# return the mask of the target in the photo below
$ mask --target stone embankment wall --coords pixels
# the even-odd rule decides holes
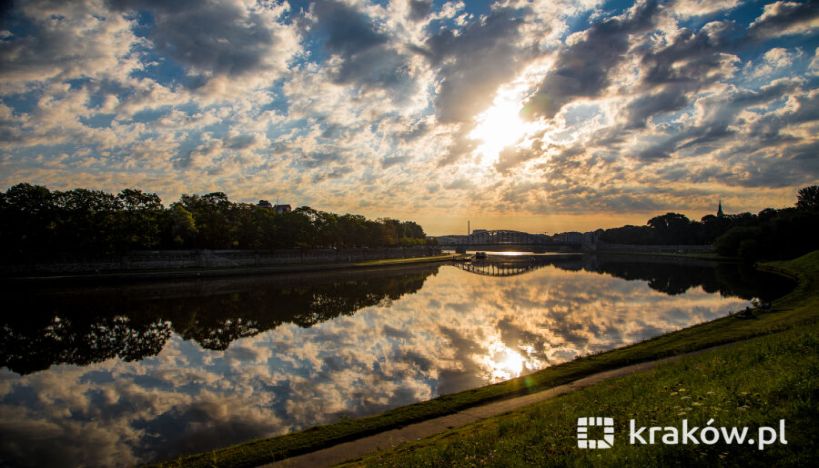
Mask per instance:
[[[620,244],[612,244],[601,242],[596,242],[591,250],[598,252],[629,252],[652,253],[713,253],[714,249],[712,245],[642,245]]]
[[[338,249],[294,249],[267,251],[227,250],[138,251],[119,257],[79,258],[64,258],[55,262],[6,265],[0,265],[0,274],[40,273],[81,273],[127,271],[168,270],[191,268],[245,268],[308,264],[345,263],[371,260],[409,258],[439,255],[441,251],[440,247],[418,246],[413,247]]]

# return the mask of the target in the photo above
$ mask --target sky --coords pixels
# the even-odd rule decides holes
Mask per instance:
[[[542,0],[451,1],[433,0],[328,0],[324,1],[202,0],[16,0],[0,2],[0,189],[25,181],[58,190],[80,187],[113,191],[134,187],[159,194],[167,205],[184,193],[225,192],[234,201],[270,200],[329,211],[416,220],[432,235],[467,232],[465,227],[552,232],[645,223],[650,217],[674,210],[695,219],[715,211],[719,199],[728,213],[794,205],[798,188],[819,183],[819,1],[672,0],[664,1]]]

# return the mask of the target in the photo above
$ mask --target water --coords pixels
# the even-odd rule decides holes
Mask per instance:
[[[128,465],[292,431],[348,417],[364,415],[521,375],[583,355],[625,345],[740,310],[757,296],[770,301],[791,287],[787,281],[731,265],[567,256],[555,256],[491,265],[435,265],[328,274],[243,278],[55,290],[6,289],[0,349],[0,465],[74,466],[79,465]]]

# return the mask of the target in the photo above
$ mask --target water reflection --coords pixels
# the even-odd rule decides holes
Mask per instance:
[[[295,430],[347,416],[361,415],[523,374],[585,354],[619,346],[712,318],[744,306],[751,297],[781,294],[784,285],[735,266],[714,266],[696,262],[674,264],[625,261],[621,258],[560,257],[541,262],[524,274],[502,277],[478,275],[449,266],[431,266],[331,275],[303,275],[297,278],[248,278],[128,287],[4,293],[16,313],[3,318],[0,382],[0,460],[2,464],[63,465],[127,465],[184,452],[208,449],[254,438]]]
[[[375,274],[368,272],[300,275],[296,277],[266,277],[195,281],[125,287],[36,291],[7,291],[4,296],[13,310],[26,312],[3,318],[3,336],[0,340],[0,365],[22,374],[47,369],[51,364],[64,363],[84,365],[116,357],[131,361],[158,354],[173,333],[211,350],[225,350],[234,341],[290,322],[304,328],[343,315],[349,315],[364,307],[388,303],[406,294],[419,291],[427,277],[436,273],[438,266],[383,270]]]

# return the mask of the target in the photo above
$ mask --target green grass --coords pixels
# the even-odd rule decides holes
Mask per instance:
[[[806,326],[817,322],[819,311],[819,250],[795,260],[765,265],[766,269],[785,274],[798,280],[799,284],[792,293],[777,301],[770,311],[756,313],[754,318],[727,317],[648,340],[637,344],[595,355],[581,358],[522,377],[496,384],[440,397],[424,402],[397,408],[375,416],[343,421],[273,438],[263,439],[208,452],[186,456],[161,464],[165,466],[252,466],[315,450],[349,440],[454,412],[491,401],[533,392],[563,384],[594,373],[631,364],[684,353],[781,331],[797,326]]]
[[[732,262],[737,263],[742,261],[742,259],[738,257],[730,257],[722,256],[714,252],[695,253],[691,252],[687,253],[656,251],[640,251],[618,250],[613,250],[609,251],[602,251],[598,252],[598,255],[633,255],[657,257],[673,257],[680,258],[697,259],[713,261]]]
[[[355,263],[352,265],[358,267],[380,266],[391,265],[402,265],[418,263],[436,262],[452,260],[458,256],[456,255],[451,255],[443,255],[423,257],[404,258],[373,260]]]
[[[417,442],[356,462],[360,465],[409,467],[416,466],[685,466],[717,465],[788,466],[815,466],[819,456],[819,434],[816,430],[819,412],[819,325],[815,323],[807,327],[789,330],[689,356],[647,372],[601,383],[588,388]],[[715,427],[747,427],[753,436],[759,426],[778,427],[779,419],[785,419],[787,445],[773,444],[760,451],[755,446],[718,443],[714,445],[629,445],[628,440],[628,421],[633,418],[638,426],[672,426],[679,429],[683,418],[692,426],[704,427],[711,417]],[[576,419],[584,416],[606,416],[615,418],[615,444],[610,450],[584,450],[576,448]]]

